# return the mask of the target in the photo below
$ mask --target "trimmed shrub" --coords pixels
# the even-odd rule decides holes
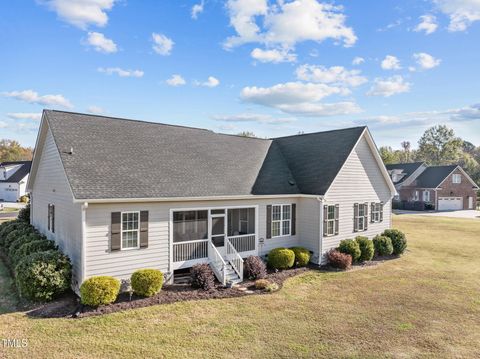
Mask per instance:
[[[49,240],[42,236],[38,236],[38,239],[25,243],[18,248],[13,254],[10,259],[14,265],[18,264],[23,258],[35,253],[52,250],[57,250],[57,247],[53,241]]]
[[[393,247],[392,242],[390,238],[385,236],[378,235],[373,238],[373,242],[375,250],[375,255],[380,256],[391,255],[393,251]]]
[[[372,241],[367,237],[361,236],[357,236],[355,239],[359,246],[361,253],[359,260],[361,262],[368,261],[372,259],[374,255],[374,246]]]
[[[330,266],[340,269],[345,270],[350,268],[352,264],[352,259],[351,255],[339,252],[338,250],[332,249],[328,252],[327,256]]]
[[[191,285],[195,288],[200,288],[204,290],[209,290],[213,289],[215,285],[214,280],[215,280],[213,272],[209,265],[204,263],[205,264],[200,264],[194,265],[191,269],[191,280],[192,278]]]
[[[349,254],[352,258],[352,262],[357,262],[360,258],[361,256],[361,252],[360,247],[358,242],[352,239],[346,239],[341,241],[337,250],[342,253],[347,254]]]
[[[163,274],[160,270],[152,269],[142,269],[134,272],[131,277],[131,286],[134,292],[139,295],[146,297],[150,297],[158,293],[161,289],[163,284],[164,278]]]
[[[311,254],[309,250],[303,247],[291,247],[293,248],[289,248],[294,252],[295,258],[295,262],[296,266],[300,267],[304,267],[307,266],[310,261]]]
[[[38,240],[40,237],[37,233],[33,232],[29,233],[27,233],[19,237],[11,243],[8,249],[8,255],[10,260],[12,260],[15,252],[24,244],[28,243],[35,240]]]
[[[266,268],[266,266],[263,260],[258,256],[250,256],[245,259],[244,264],[244,274],[246,278],[253,279],[261,279],[265,277],[267,273]]]
[[[274,292],[278,290],[279,288],[278,284],[276,283],[271,283],[264,289],[268,292]]]
[[[270,285],[270,281],[269,281],[265,279],[259,279],[255,281],[255,288],[258,289],[265,289]]]
[[[32,254],[22,259],[15,268],[16,285],[21,296],[28,299],[38,301],[47,301],[52,299],[65,292],[70,287],[72,270],[69,258],[57,251],[51,250]]]
[[[395,255],[399,255],[403,254],[407,247],[407,242],[406,237],[404,233],[396,229],[387,229],[381,234],[391,239],[392,244],[393,248],[393,254]]]
[[[28,203],[29,201],[29,197],[26,195],[24,195],[19,198],[19,202],[24,203]]]
[[[31,229],[25,226],[23,227],[19,227],[19,228],[12,231],[6,236],[3,242],[3,247],[8,254],[7,250],[8,251],[12,243],[24,235],[27,234],[31,233]]]
[[[83,282],[80,288],[81,300],[82,304],[87,305],[93,307],[97,307],[100,305],[104,305],[113,303],[116,299],[119,293],[120,289],[120,281],[114,277],[108,276],[95,276],[88,279]]]
[[[17,220],[12,221],[8,221],[6,225],[2,226],[0,233],[0,247],[7,249],[11,242],[12,242],[21,234],[27,230],[31,230],[32,227],[25,222]],[[8,241],[7,237],[13,233],[11,232],[15,232],[15,235],[12,235]]]
[[[21,221],[28,223],[30,223],[30,203],[27,203],[27,205],[19,211],[18,218]]]
[[[269,266],[275,269],[286,269],[290,268],[294,265],[295,257],[295,253],[290,249],[280,247],[273,249],[269,252],[267,260]]]

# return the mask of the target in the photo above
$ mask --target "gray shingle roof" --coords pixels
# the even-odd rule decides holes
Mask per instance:
[[[8,178],[3,180],[0,180],[0,183],[16,183],[20,182],[23,178],[29,174],[31,167],[32,161],[11,161],[7,162],[4,162],[0,163],[0,166],[13,165],[17,165],[21,164],[22,166]]]
[[[423,172],[421,174],[417,179],[417,187],[422,188],[435,188],[439,186],[451,172],[453,172],[457,165],[449,165],[447,166],[435,166],[429,167]]]
[[[395,169],[400,170],[406,174],[398,181],[393,183],[397,184],[401,183],[405,180],[424,163],[422,162],[415,162],[413,163],[407,163],[387,164],[386,167],[388,171],[390,171]]]
[[[47,110],[44,113],[58,148],[68,179],[76,199],[150,198],[222,196],[279,194],[324,194],[340,169],[365,127],[272,139],[256,139],[215,133],[209,130],[75,113]],[[69,154],[70,148],[73,148],[73,154]]]

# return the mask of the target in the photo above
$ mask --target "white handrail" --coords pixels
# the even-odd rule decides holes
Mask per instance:
[[[226,263],[216,247],[215,246],[212,241],[209,241],[208,254],[209,259],[211,264],[213,263],[213,265],[211,265],[212,269],[221,283],[225,286],[226,284]],[[220,263],[221,267],[221,269],[217,268],[217,263]]]
[[[239,253],[237,251],[228,238],[225,238],[225,243],[227,259],[232,266],[232,267],[239,277],[241,283],[242,281],[243,283],[243,260]]]

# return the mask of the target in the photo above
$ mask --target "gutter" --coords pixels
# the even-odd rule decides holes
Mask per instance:
[[[320,195],[317,199],[319,203],[320,208],[319,209],[320,213],[319,220],[319,246],[318,261],[318,265],[321,265],[322,260],[323,246],[323,214],[324,216],[323,209],[323,205],[325,201],[324,197]]]
[[[169,202],[192,201],[207,201],[230,200],[262,199],[292,198],[308,198],[317,199],[325,197],[323,196],[299,194],[291,194],[287,195],[256,195],[234,196],[216,196],[194,197],[169,197],[135,198],[121,198],[99,199],[74,199],[74,203],[78,203],[87,204],[87,208],[89,203],[93,204],[98,203],[120,203],[143,202]]]

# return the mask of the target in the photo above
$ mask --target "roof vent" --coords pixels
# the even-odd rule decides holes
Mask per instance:
[[[289,179],[288,182],[291,186],[295,185],[295,181],[293,179]]]
[[[73,155],[73,147],[70,147],[70,150],[65,152],[66,154]]]

